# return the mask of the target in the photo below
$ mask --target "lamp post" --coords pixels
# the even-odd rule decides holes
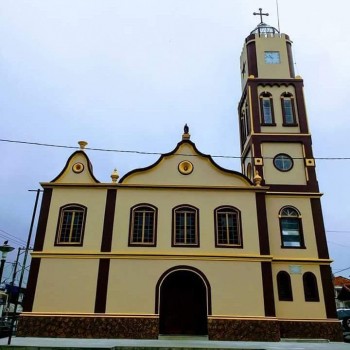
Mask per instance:
[[[3,272],[6,259],[8,252],[10,252],[14,250],[14,247],[10,247],[12,246],[8,245],[8,241],[5,241],[3,245],[1,246],[0,247],[1,256],[0,269],[0,284],[1,286]]]

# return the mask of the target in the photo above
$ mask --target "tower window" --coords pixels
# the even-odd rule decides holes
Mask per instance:
[[[215,217],[216,247],[242,247],[241,227],[240,218],[240,212],[236,208],[229,206],[223,206],[225,207],[220,207],[215,210]]]
[[[58,224],[57,228],[55,241],[55,245],[71,245],[80,246],[83,244],[83,240],[85,223],[87,208],[84,206],[77,204],[69,204],[60,208]]]
[[[281,271],[277,274],[277,278],[278,296],[280,301],[293,301],[293,296],[292,292],[291,281],[289,273],[285,271]]]
[[[251,163],[248,163],[246,173],[246,175],[250,180],[252,176],[252,167]]]
[[[241,138],[241,142],[242,146],[243,146],[250,133],[251,128],[250,123],[249,112],[248,105],[246,102],[243,109],[242,107],[242,109],[240,117],[240,126]]]
[[[275,124],[273,108],[273,101],[272,96],[271,94],[267,92],[263,92],[260,96],[260,105],[261,121],[262,125],[271,125],[273,126],[277,124]]]
[[[294,98],[292,94],[290,93],[285,93],[281,95],[282,112],[283,118],[283,125],[286,126],[297,126],[295,109]]]
[[[298,210],[294,207],[286,206],[281,209],[279,214],[280,222],[280,226],[282,242],[282,248],[304,248],[304,244],[302,230],[301,220],[301,216]]]
[[[273,163],[276,168],[280,171],[285,172],[291,170],[293,166],[293,160],[289,155],[281,153],[281,154],[276,155],[273,160]]]
[[[179,206],[173,209],[173,246],[199,246],[199,238],[198,209],[194,207],[187,205],[182,205],[184,206]]]
[[[141,204],[143,205],[138,205],[132,208],[131,209],[130,231],[129,236],[129,245],[139,245],[156,246],[156,223],[157,209],[149,204]]]
[[[303,276],[303,281],[304,291],[305,301],[312,301],[316,302],[319,301],[319,295],[318,291],[317,280],[314,274],[310,272],[306,272]]]

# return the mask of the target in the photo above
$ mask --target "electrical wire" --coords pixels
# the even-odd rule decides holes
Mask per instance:
[[[18,246],[22,246],[24,245],[24,241],[19,238],[14,237],[10,237],[6,234],[0,233],[0,237],[13,243]],[[0,230],[1,232],[5,232],[2,230]]]
[[[70,149],[80,149],[80,147],[74,146],[60,145],[34,142],[15,140],[4,139],[0,139],[0,142],[14,143],[19,144],[31,145],[45,147],[61,148]],[[158,152],[151,152],[131,150],[105,149],[107,148],[94,148],[86,147],[83,149],[94,151],[108,152],[125,153],[147,155],[161,155],[164,153]],[[350,157],[314,157],[315,160],[350,160]],[[220,155],[211,155],[212,158],[216,158],[239,159],[244,158],[240,156]],[[185,154],[176,154],[183,156],[190,156],[195,157],[199,155]],[[300,159],[304,159],[304,157],[290,157],[296,160]],[[265,156],[264,159],[273,159],[274,157]]]

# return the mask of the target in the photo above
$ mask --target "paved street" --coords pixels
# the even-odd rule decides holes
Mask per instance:
[[[277,350],[295,349],[296,350],[320,350],[324,349],[331,350],[350,350],[350,343],[338,343],[303,341],[296,342],[284,341],[276,343],[274,342],[234,342],[212,341],[197,339],[180,339],[142,340],[114,339],[78,339],[56,338],[21,338],[13,337],[11,348],[15,347],[21,347],[21,349],[26,346],[33,348],[47,349],[60,348],[88,348],[111,349],[139,349],[149,348],[154,349],[159,348],[167,349],[184,348],[188,350],[192,348],[197,349],[232,349]],[[0,349],[10,348],[6,346],[7,344],[7,337],[0,340]]]

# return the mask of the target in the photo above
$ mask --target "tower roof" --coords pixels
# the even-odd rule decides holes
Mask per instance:
[[[272,34],[272,35],[280,33],[279,32],[279,30],[263,22],[263,16],[269,16],[269,13],[264,13],[262,12],[262,8],[259,8],[259,12],[254,12],[253,15],[256,16],[260,16],[260,22],[256,28],[252,31],[251,30],[251,34],[267,35]]]
[[[252,32],[251,30],[251,34],[267,35],[272,34],[272,35],[279,34],[279,31],[274,27],[267,24],[263,22],[262,22],[257,25],[257,26]]]

